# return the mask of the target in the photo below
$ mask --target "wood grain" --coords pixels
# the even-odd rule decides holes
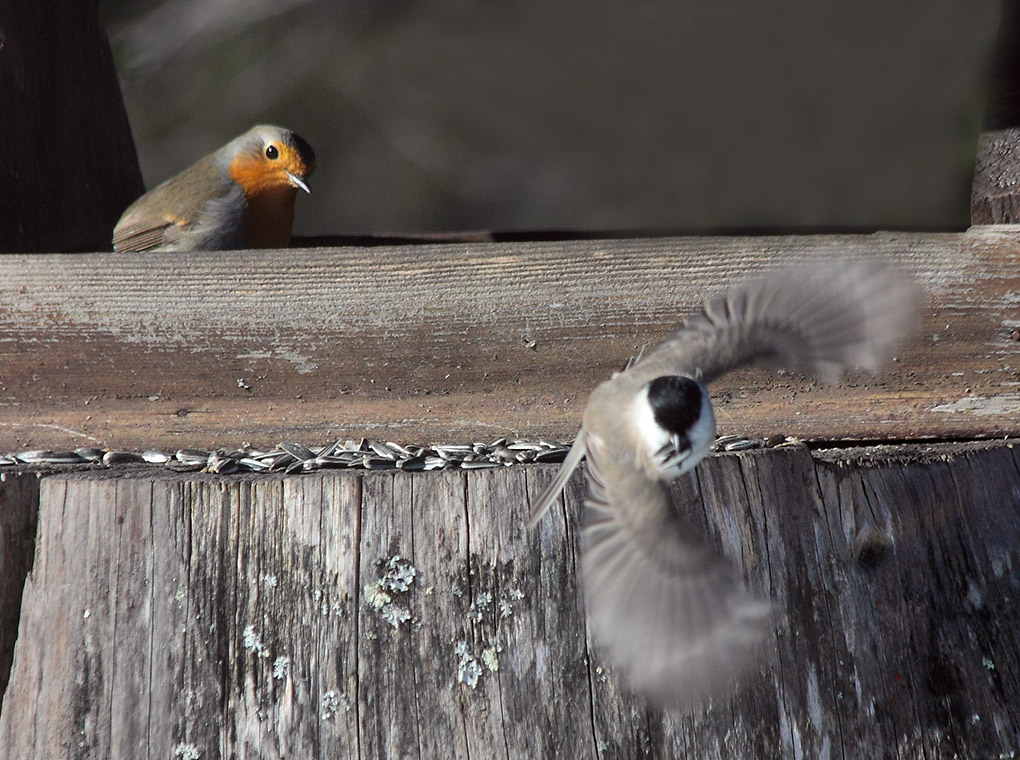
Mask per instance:
[[[794,447],[712,456],[673,488],[677,503],[783,612],[775,664],[752,676],[737,694],[689,717],[649,709],[606,665],[588,639],[576,576],[582,476],[576,474],[552,513],[533,531],[524,530],[522,517],[555,468],[543,465],[469,473],[353,473],[217,478],[199,475],[78,473],[42,479],[38,549],[26,588],[14,668],[0,718],[0,757],[160,758],[399,757],[417,758],[850,757],[1001,757],[1020,749],[1020,652],[1016,590],[1020,582],[1020,441],[993,443],[883,446],[815,451]]]
[[[880,234],[861,236],[642,239],[533,243],[489,243],[197,254],[5,256],[0,259],[0,451],[100,444],[117,448],[270,446],[287,439],[310,445],[340,437],[376,437],[415,443],[514,436],[572,438],[589,391],[644,347],[657,342],[708,295],[748,275],[811,256],[881,256],[913,272],[931,298],[918,338],[887,371],[872,381],[858,375],[835,387],[759,371],[739,372],[714,387],[720,432],[757,436],[784,434],[810,439],[898,439],[995,436],[1020,432],[1019,243],[1009,229],[979,228],[965,234]]]

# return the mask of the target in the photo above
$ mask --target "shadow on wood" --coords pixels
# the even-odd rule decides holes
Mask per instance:
[[[15,664],[0,718],[0,757],[159,757],[593,757],[996,757],[1020,750],[1020,606],[1020,462],[1010,443],[976,445],[870,448],[815,453],[795,447],[713,456],[674,487],[679,501],[787,616],[778,670],[761,674],[733,698],[688,718],[649,710],[606,667],[588,641],[575,571],[582,477],[573,478],[558,508],[531,533],[523,526],[529,503],[554,474],[550,465],[471,472],[334,474],[218,479],[207,476],[71,474],[42,480],[38,550],[25,592]]]
[[[27,574],[32,566],[39,500],[39,477],[34,473],[12,474],[0,474],[0,699],[4,693],[8,681],[19,624],[23,588]]]

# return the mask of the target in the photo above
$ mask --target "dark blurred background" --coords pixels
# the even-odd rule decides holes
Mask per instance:
[[[298,199],[295,233],[415,233],[435,231],[694,231],[809,228],[963,229],[968,223],[968,195],[977,137],[983,125],[1001,9],[999,0],[865,0],[837,3],[800,0],[636,0],[625,2],[546,0],[487,2],[384,0],[108,0],[102,7],[146,185],[150,188],[253,125],[264,121],[290,127],[311,142],[319,158],[310,196]]]

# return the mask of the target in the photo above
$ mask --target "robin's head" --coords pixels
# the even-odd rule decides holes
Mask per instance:
[[[242,189],[246,196],[254,196],[267,191],[290,187],[310,192],[305,180],[314,172],[315,162],[314,151],[304,139],[289,130],[274,126],[260,125],[234,140],[223,149],[229,175]]]

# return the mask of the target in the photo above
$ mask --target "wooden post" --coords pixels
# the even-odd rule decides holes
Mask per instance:
[[[99,0],[86,0],[69,4],[53,0],[4,3],[0,26],[0,90],[3,94],[3,128],[0,133],[4,164],[0,179],[0,252],[108,250],[113,227],[122,212],[144,189],[110,48],[99,20]]]
[[[1014,127],[985,132],[980,136],[971,195],[971,221],[973,225],[1004,224],[1020,224],[1020,128]]]
[[[673,488],[677,502],[786,614],[777,669],[763,672],[736,696],[689,717],[649,710],[606,665],[587,637],[576,573],[582,477],[574,476],[559,507],[532,532],[523,527],[529,504],[553,473],[552,465],[469,472],[333,474],[223,478],[137,473],[114,478],[90,473],[47,477],[41,483],[38,549],[25,592],[14,670],[0,717],[0,757],[317,757],[1001,757],[1020,749],[1020,609],[1015,602],[1020,576],[1020,460],[1011,442],[809,451],[795,447],[713,456]]]

